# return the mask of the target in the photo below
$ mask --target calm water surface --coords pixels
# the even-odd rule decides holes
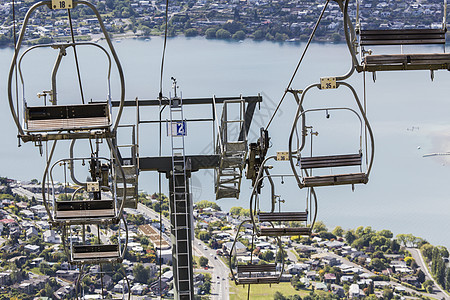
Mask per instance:
[[[396,234],[409,233],[425,238],[432,243],[450,247],[450,196],[450,162],[445,156],[422,158],[425,153],[450,151],[449,90],[450,73],[443,71],[436,72],[434,82],[427,71],[378,73],[375,84],[369,74],[366,79],[368,116],[375,135],[376,144],[375,161],[369,184],[355,187],[354,193],[349,186],[317,189],[319,203],[318,218],[332,228],[337,225],[347,228],[370,226],[377,230],[390,229]],[[247,41],[240,43],[205,40],[201,38],[176,38],[169,40],[166,56],[163,87],[165,96],[170,94],[170,76],[176,77],[184,98],[198,97],[251,95],[262,94],[265,101],[255,115],[248,140],[255,141],[261,126],[265,126],[282,95],[303,49],[304,44],[297,45]],[[25,180],[42,177],[44,162],[37,149],[30,144],[17,148],[16,130],[9,112],[6,89],[7,75],[13,49],[0,49],[1,126],[2,136],[0,175]],[[150,41],[126,40],[114,43],[126,75],[126,98],[154,99],[158,96],[162,39],[154,38]],[[312,44],[292,88],[303,89],[310,84],[319,82],[320,77],[345,74],[351,64],[345,45]],[[23,61],[26,86],[26,98],[30,105],[41,103],[35,94],[50,88],[50,74],[56,54],[56,50],[37,50]],[[105,73],[106,60],[95,51],[79,48],[80,63],[87,99],[105,99],[107,92]],[[329,154],[345,152],[359,142],[354,133],[355,125],[332,115],[331,120],[336,120],[335,132],[327,135],[321,129],[313,150],[317,153]],[[271,154],[287,149],[287,141],[296,107],[292,96],[287,96],[269,130],[272,140]],[[186,153],[212,153],[212,123],[189,124]],[[78,83],[73,70],[73,59],[65,58],[58,81],[60,103],[79,101]],[[345,106],[354,104],[354,100],[344,91],[313,91],[305,101],[305,107]],[[196,200],[214,199],[213,171],[200,171],[193,176],[191,189]],[[287,210],[305,210],[305,197],[288,178],[278,185]],[[145,124],[140,131],[141,156],[158,155],[158,126]],[[240,200],[220,200],[219,204],[225,209],[235,206],[248,207],[250,186],[244,178]],[[140,187],[150,193],[158,190],[158,178],[156,174],[141,174]],[[185,108],[185,118],[211,116],[211,106]],[[363,76],[355,73],[349,81],[363,97]],[[158,109],[143,109],[141,119],[158,120]],[[135,111],[128,109],[124,117],[124,123],[134,123]],[[118,91],[117,76],[112,77],[112,97],[117,99]],[[57,156],[68,157],[67,144],[61,143]],[[163,155],[169,155],[169,140],[163,135]],[[280,166],[281,173],[290,171],[286,166]],[[262,199],[262,207],[268,207],[267,200]],[[163,191],[167,192],[167,184],[163,180]]]

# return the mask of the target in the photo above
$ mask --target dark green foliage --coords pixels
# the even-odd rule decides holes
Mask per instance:
[[[234,34],[233,34],[232,38],[235,40],[244,40],[246,36],[245,32],[241,30],[238,31]]]
[[[216,35],[217,29],[215,28],[210,28],[206,30],[205,34],[206,38],[211,39],[216,37]]]
[[[216,38],[221,39],[230,39],[231,37],[231,33],[225,29],[220,29],[218,30],[217,30],[216,34]]]
[[[196,203],[195,202],[195,207],[198,209],[211,208],[218,211],[221,211],[221,209],[219,205],[215,202],[204,200],[203,200]]]
[[[148,280],[150,275],[150,270],[149,268],[145,268],[142,264],[138,263],[133,268],[133,276],[134,276],[136,281],[142,283],[147,283]]]
[[[207,258],[203,256],[202,255],[199,259],[199,263],[201,267],[205,267],[207,266],[209,261],[208,258]]]
[[[190,28],[186,30],[185,31],[184,33],[186,37],[194,37],[198,35],[198,33],[197,29],[193,28]]]
[[[277,291],[274,294],[274,300],[286,300],[286,298],[281,292]]]

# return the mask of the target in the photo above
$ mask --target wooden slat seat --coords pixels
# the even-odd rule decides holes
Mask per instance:
[[[55,219],[58,220],[66,219],[87,218],[106,218],[115,216],[114,202],[112,199],[106,200],[68,201],[57,201],[55,205]]]
[[[373,45],[413,45],[436,44],[445,44],[445,36],[446,30],[442,29],[401,29],[397,30],[361,30],[360,35],[360,46]]]
[[[243,284],[241,285],[252,284],[275,284],[279,283],[279,277],[277,276],[266,276],[262,277],[246,277],[238,278],[237,280],[237,284]]]
[[[379,71],[402,70],[427,70],[450,69],[450,54],[442,53],[424,53],[420,54],[406,54],[364,55],[362,62],[363,70],[371,72]],[[446,29],[403,29],[401,30],[361,30],[360,35],[360,46],[401,45],[445,45],[446,33]]]
[[[279,276],[260,274],[268,272],[272,273],[276,272],[276,264],[272,264],[254,265],[251,264],[247,265],[237,265],[237,284],[264,284],[279,283]]]
[[[326,186],[337,185],[354,184],[367,183],[368,181],[367,175],[364,173],[353,173],[349,174],[343,174],[333,175],[317,176],[303,177],[303,183],[305,187],[311,187]]]
[[[432,53],[430,54],[404,54],[382,55],[368,55],[364,57],[363,64],[366,71],[400,70],[421,70],[425,69],[427,70],[450,69],[450,53]]]
[[[258,214],[259,220],[260,222],[287,221],[303,221],[301,222],[307,221],[307,212],[261,212]]]
[[[290,227],[280,228],[266,227],[262,227],[260,230],[260,235],[263,236],[294,236],[311,235],[311,228],[309,227]]]
[[[73,245],[73,260],[88,260],[109,259],[120,258],[119,247],[116,243],[112,245]]]
[[[362,154],[347,154],[343,155],[324,156],[308,157],[300,157],[300,165],[301,169],[321,168],[332,167],[355,166],[362,164]]]
[[[252,273],[271,272],[275,272],[276,270],[276,265],[274,264],[266,264],[256,265],[250,264],[248,265],[237,265],[237,273],[239,274],[243,273],[247,273],[254,272]]]
[[[48,106],[26,107],[26,131],[31,132],[64,131],[72,130],[105,129],[112,125],[111,123],[108,104],[106,103],[99,103],[76,105],[54,105]]]

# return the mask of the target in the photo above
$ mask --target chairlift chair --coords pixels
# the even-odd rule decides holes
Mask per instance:
[[[112,231],[107,225],[99,224],[93,225],[89,224],[75,225],[63,225],[62,229],[63,235],[62,237],[63,245],[68,257],[69,263],[78,265],[108,263],[120,263],[123,259],[128,242],[128,235],[126,223],[123,216],[121,217],[122,222],[117,225],[113,225],[118,228],[116,231]],[[93,226],[97,227],[97,233],[94,237],[98,240],[92,243],[88,240],[86,234],[86,226]],[[123,226],[125,230],[125,240],[122,244],[121,230],[119,229]],[[110,242],[110,236],[114,235],[117,237],[117,242]],[[110,235],[104,234],[110,231]]]
[[[317,200],[315,192],[312,188],[307,191],[306,204],[306,209],[303,211],[291,211],[287,212],[281,210],[281,202],[284,202],[280,195],[276,195],[274,178],[280,178],[284,180],[294,177],[292,174],[276,175],[270,174],[269,169],[265,164],[271,159],[280,158],[280,155],[268,157],[261,166],[265,173],[262,177],[262,172],[258,174],[250,201],[250,214],[253,225],[256,229],[255,231],[258,236],[270,236],[274,237],[291,236],[310,236],[314,225],[317,214]],[[261,195],[261,191],[257,187],[262,185],[262,181],[267,179],[271,189],[271,207],[270,211],[261,211]],[[314,211],[314,216],[312,222],[308,225],[308,210]],[[289,161],[287,156],[281,160]],[[279,208],[277,212],[276,206],[278,202]],[[312,201],[308,201],[310,196]]]
[[[35,10],[43,6],[54,9],[51,1],[42,1],[34,4],[26,13],[16,46],[9,73],[8,82],[8,97],[11,113],[18,129],[18,135],[23,142],[33,141],[38,142],[49,140],[54,140],[88,138],[98,135],[109,138],[114,137],[123,109],[125,91],[123,71],[115,50],[98,11],[93,5],[86,1],[73,1],[73,6],[84,5],[92,9],[97,18],[108,45],[109,51],[97,44],[89,42],[53,43],[54,44],[37,45],[29,48],[21,54],[21,48],[29,20]],[[108,90],[108,95],[105,101],[85,103],[83,93],[79,102],[70,104],[59,104],[56,78],[62,58],[66,56],[68,48],[75,48],[82,46],[89,46],[98,48],[105,54],[109,65],[107,70]],[[44,105],[35,105],[25,99],[25,88],[21,65],[23,57],[31,51],[44,48],[51,48],[59,51],[51,75],[52,88],[37,95],[43,96],[45,101]],[[115,121],[112,121],[111,112],[110,77],[112,60],[114,60],[119,76],[121,90],[120,105]],[[22,107],[17,107],[13,98],[13,76],[17,67],[22,86]],[[24,111],[23,122],[19,119],[19,113],[22,109]],[[19,94],[14,96],[18,98]]]
[[[254,239],[255,235],[254,227],[253,225],[252,243],[250,251],[250,262],[242,264],[237,262],[237,258],[236,243],[240,238],[241,229],[245,223],[251,224],[251,220],[244,220],[238,227],[237,233],[232,245],[231,249],[229,249],[229,264],[232,277],[236,285],[265,284],[275,284],[279,283],[284,269],[284,256],[283,254],[281,263],[255,264],[253,262]],[[277,250],[283,252],[280,237],[275,237],[278,245]],[[233,268],[232,257],[234,257],[236,264],[236,269]],[[275,253],[275,259],[277,256]]]
[[[94,158],[90,157],[76,158],[60,159],[53,164],[49,171],[52,197],[52,201],[49,201],[43,192],[43,203],[49,213],[50,222],[56,225],[63,224],[67,224],[71,225],[78,224],[115,223],[119,221],[123,208],[123,195],[119,195],[113,192],[109,167],[112,164],[113,160],[101,157]],[[66,165],[69,165],[71,176],[74,182],[73,186],[77,187],[73,193],[69,196],[71,200],[57,200],[55,191],[54,172],[56,166],[62,166],[66,169]],[[96,164],[103,167],[104,169],[92,172],[97,172],[99,177],[95,178],[93,182],[80,182],[74,174],[75,162],[85,161],[98,162],[91,165],[92,168]],[[77,199],[78,195],[82,196],[85,192],[90,196],[86,199]],[[44,181],[43,186],[46,186]]]
[[[321,89],[322,84],[314,84],[305,89],[299,102],[296,116],[293,123],[289,140],[289,158],[291,162],[291,167],[297,180],[298,184],[301,188],[306,187],[315,187],[341,185],[348,185],[363,184],[367,183],[373,162],[374,154],[374,143],[373,134],[365,113],[354,88],[350,85],[344,82],[336,82],[336,88],[344,86],[350,89],[356,102],[359,112],[353,109],[346,107],[317,108],[305,110],[303,108],[303,102],[306,94],[313,88]],[[315,156],[310,154],[305,154],[306,137],[307,135],[306,116],[311,113],[324,111],[328,117],[328,112],[335,111],[347,111],[356,116],[358,121],[360,130],[359,139],[359,148],[356,153],[346,154],[339,154]],[[369,159],[367,165],[363,164],[362,156],[364,152],[363,149],[363,142],[364,127],[368,133],[365,133],[370,142],[370,152],[365,149]],[[299,120],[301,120],[301,142],[297,149],[293,150],[293,141],[296,136],[296,127]],[[345,171],[324,175],[313,175],[311,170],[324,169],[334,170],[332,171],[345,169]],[[296,165],[300,166],[301,176],[299,176],[296,170]],[[356,172],[347,171],[355,167],[357,168]],[[298,162],[293,162],[296,157]]]
[[[446,18],[446,13],[447,1],[444,0],[442,27],[438,28],[418,29],[419,28],[397,29],[380,29],[372,30],[360,29],[359,18],[359,0],[358,0],[357,11],[357,20],[356,31],[359,36],[359,45],[361,48],[360,55],[361,53],[360,63],[357,67],[357,71],[366,71],[375,73],[377,71],[414,70],[431,70],[433,79],[433,71],[442,69],[445,70],[450,70],[450,54],[445,53],[446,31],[447,33]],[[443,53],[403,53],[403,47],[408,45],[440,45],[443,49]],[[375,54],[375,48],[382,49],[377,46],[390,46],[392,45],[402,46],[400,53]],[[366,46],[374,46],[374,50],[370,49],[366,50]],[[344,14],[348,14],[347,9],[347,5]]]

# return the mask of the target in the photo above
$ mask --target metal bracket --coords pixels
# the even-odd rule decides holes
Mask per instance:
[[[36,138],[34,141],[34,145],[39,148],[39,151],[41,156],[43,155],[42,142],[42,136],[41,134],[37,134],[36,136],[35,134]]]

